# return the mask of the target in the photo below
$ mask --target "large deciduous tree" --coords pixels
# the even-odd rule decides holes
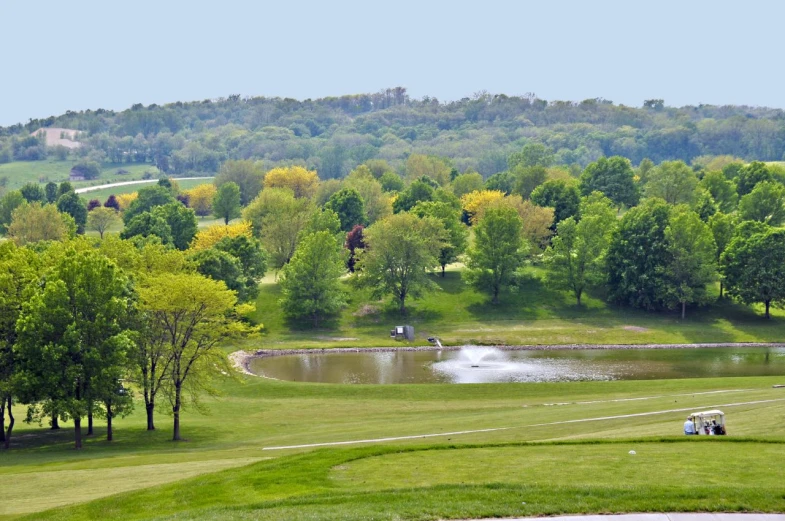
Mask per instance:
[[[53,402],[55,409],[73,419],[76,449],[82,446],[81,420],[91,411],[94,404],[115,392],[127,364],[126,355],[130,347],[129,332],[125,327],[131,308],[131,291],[128,281],[115,264],[99,253],[68,248],[60,254],[45,283],[30,300],[23,310],[18,321],[19,380],[23,395]]]
[[[634,172],[628,159],[618,156],[608,158],[601,158],[595,162],[589,164],[584,170],[580,178],[580,187],[582,195],[587,196],[593,192],[598,191],[604,194],[618,206],[635,206],[639,200],[639,189],[634,179]]]
[[[474,244],[468,253],[468,258],[466,276],[470,283],[491,294],[491,303],[497,303],[500,292],[512,282],[516,270],[522,263],[524,258],[523,241],[521,236],[522,220],[514,208],[503,206],[487,209],[482,218],[474,228],[475,234]]]
[[[121,222],[117,212],[111,208],[98,206],[89,212],[87,218],[87,224],[86,228],[89,230],[99,232],[99,238],[103,240],[105,232],[114,225]]]
[[[293,319],[307,318],[313,321],[313,327],[318,327],[320,319],[337,314],[346,303],[340,284],[340,277],[346,273],[345,256],[335,236],[328,231],[321,231],[304,236],[290,262],[284,267],[280,284],[282,296],[281,305],[285,315]]]
[[[690,204],[694,201],[696,188],[698,184],[698,180],[693,170],[682,161],[664,161],[649,173],[645,190],[647,197],[659,197],[671,205],[682,204]]]
[[[195,274],[180,273],[153,277],[144,286],[139,288],[140,304],[149,327],[163,350],[163,357],[168,363],[163,389],[171,404],[173,416],[173,441],[181,441],[180,416],[184,406],[189,403],[198,404],[199,394],[212,391],[212,380],[230,372],[225,354],[217,345],[220,341],[245,331],[246,327],[235,318],[234,310],[236,299],[234,292],[227,289],[223,282],[217,281]]]
[[[128,224],[134,217],[145,212],[151,212],[155,207],[177,202],[169,190],[162,186],[157,185],[140,189],[137,193],[136,197],[124,211],[123,216],[124,223]]]
[[[773,226],[778,226],[785,221],[785,187],[779,183],[771,181],[762,181],[755,186],[749,193],[741,197],[738,206],[739,214],[742,220],[751,220],[761,222]]]
[[[605,258],[612,234],[617,224],[616,212],[611,201],[599,192],[595,192],[581,201],[580,206],[581,220],[576,222],[575,217],[570,217],[560,222],[557,227],[557,235],[552,239],[552,243],[545,253],[545,260],[550,269],[548,273],[548,282],[554,287],[572,291],[579,307],[583,292],[589,286],[602,284],[606,280]]]
[[[746,304],[763,303],[765,307],[765,317],[770,319],[770,306],[785,302],[785,244],[785,230],[762,227],[750,234],[736,234],[722,255],[722,271],[726,282],[727,292],[730,296]]]
[[[52,205],[41,206],[39,202],[17,207],[12,214],[12,219],[7,231],[7,236],[20,246],[41,241],[58,241],[73,235],[76,231],[76,225],[71,217],[61,213]]]
[[[573,216],[577,217],[579,215],[580,203],[580,193],[574,181],[568,180],[558,179],[556,180],[550,180],[537,187],[531,194],[531,201],[535,204],[541,207],[550,207],[554,209],[554,224],[556,225],[563,220]]]
[[[668,294],[671,301],[680,305],[682,319],[685,318],[687,304],[702,304],[708,301],[707,285],[715,281],[717,277],[717,269],[715,259],[717,247],[710,228],[698,215],[685,206],[678,206],[672,210],[668,225],[664,231],[670,257],[667,269]]]
[[[441,268],[442,277],[445,277],[445,273],[446,265],[457,261],[459,256],[463,254],[467,248],[468,238],[468,229],[460,220],[460,211],[451,206],[450,204],[442,202],[423,202],[417,204],[411,211],[420,217],[428,216],[439,220],[442,224],[446,233],[444,241],[444,245],[441,249],[439,255],[439,264]]]
[[[699,184],[703,188],[710,193],[712,197],[719,207],[719,210],[724,213],[730,213],[735,209],[738,201],[738,195],[736,191],[736,187],[733,181],[727,179],[721,171],[710,171],[705,173]]]
[[[341,228],[344,232],[348,232],[356,225],[367,225],[368,219],[365,210],[365,204],[358,191],[353,188],[344,188],[333,194],[325,205],[325,208],[334,211],[338,216],[341,223]]]
[[[214,197],[212,203],[213,214],[219,219],[223,219],[225,224],[228,225],[229,221],[240,216],[241,212],[241,194],[239,186],[233,182],[228,182],[221,185]]]
[[[34,283],[38,280],[39,271],[41,267],[40,256],[28,249],[16,247],[13,242],[0,243],[0,439],[5,449],[9,449],[15,421],[13,413],[13,400],[15,395],[14,380],[18,356],[16,352],[17,333],[16,324],[24,304],[35,291]],[[7,428],[5,423],[6,411],[9,418],[9,424]]]
[[[289,167],[280,167],[272,169],[265,174],[263,184],[265,188],[287,188],[291,190],[296,198],[313,198],[319,183],[319,179],[316,171],[309,170],[300,166],[291,166]]]
[[[219,187],[224,184],[230,182],[237,184],[240,190],[241,198],[241,205],[246,206],[258,195],[261,190],[264,177],[264,171],[260,165],[249,160],[243,160],[237,161],[231,160],[223,163],[215,180],[215,184]]]
[[[365,229],[364,234],[366,249],[360,258],[359,267],[356,273],[357,281],[363,286],[371,288],[373,295],[377,298],[392,294],[398,302],[400,313],[406,313],[406,298],[419,298],[426,290],[434,288],[435,284],[428,278],[428,270],[438,266],[438,255],[443,245],[444,231],[442,224],[432,217],[421,218],[408,213],[401,213],[386,218]]]
[[[736,226],[736,216],[732,214],[730,215],[719,212],[710,218],[708,223],[712,233],[717,248],[715,254],[715,260],[719,271],[722,272],[722,255],[732,239],[734,235]],[[723,298],[724,283],[724,279],[720,277],[720,290],[719,297]]]
[[[62,213],[69,215],[73,218],[77,226],[77,233],[82,234],[84,232],[87,219],[87,209],[85,204],[79,196],[74,192],[68,192],[58,198],[56,205],[58,210]]]
[[[670,208],[662,199],[646,199],[641,205],[631,209],[624,215],[612,236],[607,256],[608,289],[610,299],[619,303],[650,310],[666,307],[667,269],[671,259],[671,255],[665,235],[665,229],[668,224]]]
[[[270,255],[272,267],[279,269],[285,265],[291,258],[296,248],[301,231],[307,226],[315,209],[313,204],[305,198],[295,198],[291,190],[280,188],[273,188],[264,190],[244,211],[244,218],[251,222],[254,235],[259,237],[265,249]]]

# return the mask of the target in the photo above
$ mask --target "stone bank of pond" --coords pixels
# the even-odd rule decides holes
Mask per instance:
[[[256,375],[282,380],[304,382],[376,384],[419,383],[477,383],[671,379],[688,378],[785,375],[785,347],[702,347],[671,349],[653,348],[618,349],[518,349],[508,350],[486,347],[467,346],[458,349],[378,350],[299,352],[295,354],[281,354],[253,357],[247,364],[247,368]]]

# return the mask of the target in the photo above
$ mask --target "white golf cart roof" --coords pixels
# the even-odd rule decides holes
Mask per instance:
[[[690,416],[695,417],[716,416],[716,415],[723,416],[725,416],[723,412],[719,410],[708,410],[710,411],[695,412],[690,414]]]

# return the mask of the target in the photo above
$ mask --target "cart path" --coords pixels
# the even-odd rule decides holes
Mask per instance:
[[[110,188],[149,183],[157,183],[159,179],[151,179],[149,180],[139,180],[118,182],[80,188],[75,190],[75,193],[79,194],[86,193],[103,189]],[[176,181],[181,180],[196,180],[203,179],[205,180],[214,179],[213,175],[208,177],[192,177],[170,178]]]
[[[657,411],[611,416],[566,420],[555,422],[523,425],[472,430],[447,432],[371,439],[316,443],[296,445],[265,447],[261,450],[279,450],[337,446],[395,441],[457,435],[492,432],[516,429],[588,422],[630,418],[662,414],[670,414],[678,412],[690,412],[703,409],[712,409],[722,407],[730,407],[771,403],[785,401],[785,398],[732,403],[703,405]]]
[[[737,513],[639,513],[635,514],[591,515],[580,515],[545,517],[498,518],[470,521],[528,521],[533,520],[546,521],[785,521],[785,514]]]

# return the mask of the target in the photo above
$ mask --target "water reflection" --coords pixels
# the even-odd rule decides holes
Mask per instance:
[[[594,380],[689,378],[735,376],[785,375],[785,348],[705,348],[683,349],[634,349],[618,350],[588,349],[533,351],[505,351],[483,347],[467,347],[457,351],[422,351],[344,352],[286,355],[254,359],[249,366],[258,375],[284,380],[309,382],[383,384],[406,383],[457,383],[536,382]]]

